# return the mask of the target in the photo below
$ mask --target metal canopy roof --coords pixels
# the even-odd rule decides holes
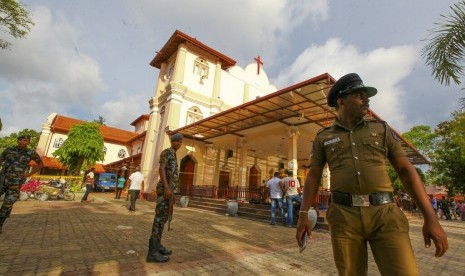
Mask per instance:
[[[246,103],[214,115],[173,131],[182,133],[186,138],[190,138],[192,142],[201,141],[205,143],[214,144],[215,147],[227,149],[237,149],[238,139],[242,137],[247,139],[248,155],[263,158],[272,155],[287,161],[288,151],[287,140],[291,129],[298,130],[298,159],[300,164],[308,163],[312,142],[317,132],[323,127],[330,126],[337,117],[336,110],[327,106],[326,96],[330,88],[336,80],[326,73],[316,77]],[[396,132],[400,139],[403,147],[406,151],[410,161],[414,164],[429,164],[428,160]],[[376,119],[381,120],[377,115],[371,112],[371,116]]]

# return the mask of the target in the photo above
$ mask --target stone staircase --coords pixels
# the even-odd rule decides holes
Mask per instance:
[[[243,218],[254,220],[269,222],[270,220],[270,205],[258,204],[250,203],[243,201],[238,200],[238,207],[237,216]],[[229,215],[225,199],[216,199],[195,197],[190,196],[187,208],[199,209],[202,210],[217,213],[223,215]],[[329,230],[329,226],[325,218],[326,211],[318,211],[318,219],[315,228],[320,229]],[[297,220],[298,214],[298,209],[294,213],[294,226]],[[177,196],[176,201],[177,206],[181,207],[180,196]],[[278,210],[277,218],[277,222],[281,222],[280,216]]]

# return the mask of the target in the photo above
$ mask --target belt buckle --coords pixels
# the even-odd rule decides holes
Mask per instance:
[[[351,195],[352,201],[352,206],[370,206],[369,195],[353,195],[353,194]]]

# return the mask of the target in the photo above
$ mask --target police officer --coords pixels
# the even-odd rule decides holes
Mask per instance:
[[[369,109],[369,98],[377,94],[377,88],[365,87],[358,74],[352,73],[340,78],[329,91],[327,98],[328,106],[336,108],[337,118],[333,125],[320,131],[314,140],[311,161],[311,166],[304,185],[303,200],[299,214],[296,236],[297,242],[301,244],[302,236],[306,234],[311,237],[312,227],[307,215],[309,208],[312,206],[320,184],[323,168],[327,162],[331,173],[331,188],[332,194],[331,203],[327,213],[327,218],[330,228],[334,259],[340,275],[367,275],[368,264],[367,242],[369,242],[375,260],[382,275],[418,275],[418,269],[409,237],[409,226],[406,218],[393,199],[393,187],[387,174],[386,161],[389,160],[402,181],[403,185],[421,210],[424,218],[423,233],[426,247],[430,247],[432,238],[436,248],[435,256],[440,257],[445,253],[448,247],[447,237],[439,223],[418,174],[408,160],[396,136],[385,122],[371,121],[363,119]]]
[[[182,133],[177,133],[170,136],[171,147],[164,150],[160,153],[159,170],[160,180],[157,184],[156,188],[157,198],[157,202],[155,212],[155,216],[153,224],[151,237],[149,240],[149,251],[145,262],[165,262],[169,261],[168,255],[172,255],[172,250],[167,249],[161,244],[161,240],[164,227],[170,216],[169,209],[171,203],[173,205],[174,193],[178,185],[179,179],[176,151],[181,147],[183,138]]]
[[[19,198],[21,185],[25,182],[26,178],[29,177],[41,169],[43,165],[41,158],[35,151],[28,149],[28,145],[30,144],[30,135],[20,135],[17,140],[17,146],[7,148],[0,154],[0,162],[5,178],[4,182],[0,184],[0,195],[5,194],[2,206],[0,209],[0,233],[2,232],[2,228],[5,221],[10,215],[13,205],[17,200]],[[34,167],[30,173],[25,173],[29,163],[31,160],[35,161],[39,166]]]

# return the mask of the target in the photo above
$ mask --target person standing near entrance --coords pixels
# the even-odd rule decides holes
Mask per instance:
[[[369,98],[377,93],[377,89],[365,86],[357,74],[352,73],[341,77],[330,90],[327,97],[328,105],[336,108],[337,118],[332,126],[322,129],[315,138],[311,155],[311,167],[308,173],[304,187],[303,200],[299,213],[296,235],[297,243],[302,246],[302,236],[306,235],[311,238],[312,226],[308,217],[308,212],[313,203],[318,191],[324,166],[327,164],[331,172],[331,184],[332,198],[326,217],[329,223],[334,258],[339,275],[368,275],[368,242],[381,275],[419,275],[409,235],[409,224],[404,214],[395,203],[393,196],[393,187],[388,175],[386,165],[388,160],[396,171],[404,187],[422,212],[424,220],[423,231],[425,247],[430,247],[432,239],[436,247],[435,257],[440,257],[448,250],[448,244],[446,234],[440,225],[420,178],[414,167],[410,164],[397,136],[386,123],[364,119],[369,110]]]
[[[116,187],[116,192],[115,199],[120,199],[122,191],[126,182],[126,180],[123,172],[120,172],[120,174],[117,180]]]
[[[144,177],[142,173],[140,171],[140,166],[136,166],[134,174],[133,172],[128,179],[129,181],[129,188],[128,192],[130,195],[130,205],[128,209],[131,213],[135,211],[135,204],[138,197],[139,197],[140,191],[144,189]]]
[[[92,167],[90,172],[86,174],[85,182],[86,184],[86,190],[84,195],[82,199],[81,200],[82,203],[89,203],[88,198],[88,196],[93,189],[94,189],[94,185],[95,175],[94,173],[95,169],[96,168]]]
[[[267,187],[270,191],[271,209],[271,220],[270,224],[275,226],[276,220],[276,207],[279,206],[280,214],[282,219],[283,225],[286,225],[285,214],[284,216],[283,199],[283,190],[281,184],[281,180],[279,177],[280,173],[278,170],[276,173],[275,171],[273,178],[270,179],[267,183]]]
[[[168,255],[172,255],[172,250],[165,248],[161,243],[162,235],[165,224],[170,218],[170,208],[174,203],[174,192],[179,183],[179,177],[176,151],[181,147],[183,138],[182,133],[177,133],[170,136],[171,147],[164,150],[160,153],[159,170],[160,179],[156,186],[157,200],[154,219],[151,236],[149,240],[149,249],[146,262],[165,262],[169,261]]]
[[[301,191],[300,183],[298,179],[294,177],[293,178],[293,173],[290,169],[287,172],[287,177],[286,177],[281,180],[283,184],[284,191],[285,197],[286,195],[287,213],[287,227],[292,227],[293,223],[293,214],[294,202],[299,202],[297,203],[301,204],[302,200],[300,195]]]
[[[10,215],[14,204],[19,198],[21,185],[25,182],[26,178],[31,176],[41,169],[43,165],[41,158],[35,151],[28,149],[30,142],[30,135],[20,135],[17,139],[17,146],[7,148],[0,154],[0,163],[4,177],[3,183],[0,183],[0,196],[4,194],[3,203],[0,210],[0,233],[2,233],[3,224]],[[39,165],[33,168],[30,173],[25,173],[31,159]]]

